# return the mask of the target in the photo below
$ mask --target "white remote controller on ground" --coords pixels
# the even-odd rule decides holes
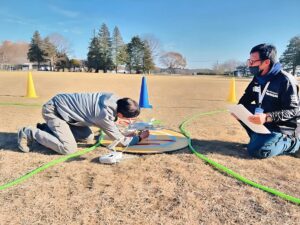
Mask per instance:
[[[123,156],[122,152],[116,152],[115,148],[120,142],[120,140],[118,139],[111,143],[107,148],[112,151],[111,153],[104,155],[100,157],[99,158],[99,162],[105,164],[114,164],[120,162]]]
[[[105,164],[114,164],[120,162],[123,156],[122,152],[114,152],[107,154],[103,156],[99,157],[99,162]]]

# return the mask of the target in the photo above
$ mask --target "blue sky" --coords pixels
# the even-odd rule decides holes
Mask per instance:
[[[1,4],[0,11],[0,42],[7,40],[29,42],[36,29],[44,37],[52,33],[58,33],[62,35],[71,43],[72,49],[71,57],[86,58],[89,43],[94,29],[98,30],[102,23],[106,23],[112,33],[114,27],[118,26],[125,42],[129,42],[134,35],[140,35],[151,34],[160,40],[163,51],[178,51],[186,57],[189,68],[209,68],[218,61],[220,63],[232,59],[243,61],[247,59],[250,50],[254,45],[265,42],[274,44],[277,48],[280,56],[284,50],[289,40],[293,37],[300,34],[300,1],[296,0],[283,1],[275,0],[187,0],[112,0],[108,1],[96,0],[34,0],[20,1],[12,0],[8,1],[0,0]]]

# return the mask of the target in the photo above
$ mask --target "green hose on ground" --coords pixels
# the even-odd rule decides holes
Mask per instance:
[[[257,183],[250,180],[233,171],[222,165],[217,163],[196,151],[193,147],[191,141],[191,137],[189,133],[185,128],[185,126],[193,120],[199,117],[204,116],[211,115],[224,112],[228,111],[226,110],[217,110],[215,111],[200,113],[195,115],[190,118],[187,119],[183,122],[181,124],[179,128],[184,135],[188,138],[189,147],[194,154],[198,157],[211,165],[221,171],[226,173],[239,180],[247,184],[260,189],[269,193],[273,194],[291,202],[298,204],[300,204],[300,199],[286,194],[275,189],[270,188]]]
[[[100,146],[102,139],[103,141],[104,134],[105,133],[101,132],[99,140],[94,146],[87,148],[81,151],[79,151],[69,155],[63,156],[37,168],[22,176],[12,181],[0,186],[0,190],[4,190],[8,188],[18,184],[28,179],[34,175],[44,170],[57,164],[65,161],[82,155],[92,151],[96,149],[99,145]]]
[[[192,146],[190,134],[186,131],[185,126],[193,120],[201,116],[211,115],[224,112],[227,112],[227,110],[219,110],[215,111],[207,112],[197,114],[185,120],[179,127],[181,131],[188,139],[189,147],[194,154],[201,159],[218,169],[245,183],[280,197],[293,203],[300,204],[300,199],[286,194],[277,190],[261,185],[246,178],[233,171],[222,165],[217,163],[196,151]],[[34,175],[48,168],[66,160],[80,156],[96,149],[100,145],[103,138],[103,132],[102,132],[98,143],[91,147],[78,152],[74,153],[70,155],[64,156],[54,160],[42,166],[37,168],[23,176],[20,177],[10,182],[0,186],[0,190],[3,190],[18,184],[28,179]],[[22,104],[17,104],[12,103],[7,105],[24,105]],[[0,105],[6,105],[1,103]],[[27,106],[33,106],[32,104]]]

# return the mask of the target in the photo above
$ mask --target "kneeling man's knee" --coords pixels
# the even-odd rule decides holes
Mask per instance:
[[[262,159],[272,157],[270,156],[271,150],[257,147],[253,146],[249,145],[251,146],[248,146],[247,151],[248,149],[248,154],[253,157],[255,158]]]
[[[73,144],[64,144],[62,151],[63,156],[64,155],[68,155],[76,152],[77,150],[77,144],[75,143],[71,143]]]

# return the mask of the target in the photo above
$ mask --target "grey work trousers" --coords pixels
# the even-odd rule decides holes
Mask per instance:
[[[73,153],[77,151],[77,142],[86,142],[88,143],[93,141],[94,135],[92,131],[89,127],[85,127],[75,126],[69,124],[60,117],[55,108],[53,101],[50,101],[45,104],[42,109],[42,115],[53,134],[51,134],[45,131],[41,130],[37,128],[32,130],[33,137],[38,143],[59,153],[65,155]]]

